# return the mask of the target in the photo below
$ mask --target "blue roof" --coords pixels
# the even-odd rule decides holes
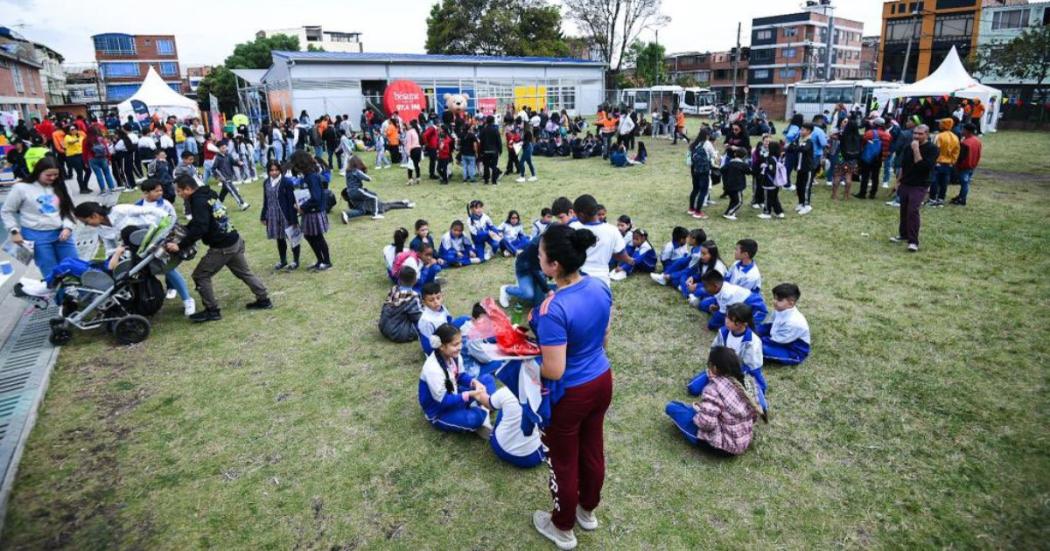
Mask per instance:
[[[371,53],[316,52],[282,51],[272,51],[272,55],[296,61],[372,63],[435,63],[458,64],[496,64],[500,65],[515,64],[604,66],[604,62],[574,58],[462,55],[415,54],[407,53]]]

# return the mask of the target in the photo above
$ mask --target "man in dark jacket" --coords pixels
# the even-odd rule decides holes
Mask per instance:
[[[490,115],[486,118],[485,124],[479,135],[479,142],[483,166],[483,177],[485,185],[490,182],[490,172],[491,174],[491,183],[496,186],[501,173],[499,166],[499,158],[502,152],[502,139],[499,129],[496,125],[494,116]]]
[[[939,152],[938,147],[929,140],[929,128],[924,124],[913,129],[913,140],[910,145],[905,147],[902,153],[901,172],[898,178],[898,193],[900,205],[899,214],[899,228],[897,236],[890,238],[895,242],[908,242],[908,252],[918,252],[918,238],[920,226],[920,209],[926,197],[935,163]]]
[[[244,242],[232,225],[223,204],[214,191],[205,186],[200,186],[194,178],[182,175],[176,182],[177,194],[189,203],[192,218],[187,227],[185,237],[178,243],[170,243],[165,247],[169,253],[176,253],[181,249],[188,249],[200,240],[210,248],[192,273],[192,277],[206,309],[189,317],[192,322],[216,321],[222,319],[211,281],[212,277],[224,267],[228,267],[233,274],[247,285],[257,299],[245,306],[250,310],[269,309],[273,306],[263,282],[253,274],[246,259]]]

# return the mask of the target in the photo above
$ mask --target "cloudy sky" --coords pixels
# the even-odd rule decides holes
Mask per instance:
[[[427,15],[434,0],[402,0],[395,2],[368,0],[306,0],[298,2],[283,0],[237,0],[219,1],[181,0],[168,4],[172,9],[152,10],[139,0],[114,0],[77,4],[64,0],[0,0],[1,25],[9,26],[31,39],[46,44],[64,55],[68,63],[93,61],[91,35],[106,32],[122,32],[130,34],[175,34],[182,65],[220,64],[236,43],[251,40],[259,29],[319,24],[332,30],[361,32],[365,50],[372,52],[423,52]],[[659,40],[669,52],[692,50],[722,50],[734,45],[737,21],[743,22],[743,42],[746,46],[751,18],[799,11],[802,1],[795,0],[663,0],[663,12],[671,18],[670,24],[659,30]],[[879,34],[882,2],[878,0],[837,0],[836,16],[863,21],[866,35]],[[647,32],[641,38],[652,41],[653,33]],[[570,33],[574,30],[567,25],[565,31]]]

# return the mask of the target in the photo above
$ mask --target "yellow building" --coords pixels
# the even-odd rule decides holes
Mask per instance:
[[[1011,3],[1011,0],[937,0],[909,1],[892,0],[884,2],[882,20],[882,37],[878,59],[878,80],[912,82],[924,78],[937,68],[954,45],[961,56],[964,60],[971,50],[977,46],[978,32],[982,3],[998,5]],[[904,73],[904,66],[907,59],[908,68]]]

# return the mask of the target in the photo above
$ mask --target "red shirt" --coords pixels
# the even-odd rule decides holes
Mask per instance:
[[[449,137],[439,139],[438,144],[438,158],[441,160],[448,160],[452,158],[453,140]]]
[[[881,160],[884,161],[888,158],[892,141],[893,139],[889,132],[881,128],[877,129],[881,147]],[[870,141],[874,139],[873,129],[870,129],[865,132],[864,137],[864,141]]]
[[[433,150],[438,148],[439,134],[436,126],[432,125],[427,127],[422,136],[423,143],[426,148]]]
[[[51,137],[55,130],[54,125],[47,118],[44,121],[35,126],[36,131],[43,137],[45,138],[45,143]]]
[[[960,143],[966,147],[966,156],[960,155],[956,165],[959,170],[974,170],[978,165],[981,157],[982,147],[982,142],[975,136],[972,135],[963,139]]]

